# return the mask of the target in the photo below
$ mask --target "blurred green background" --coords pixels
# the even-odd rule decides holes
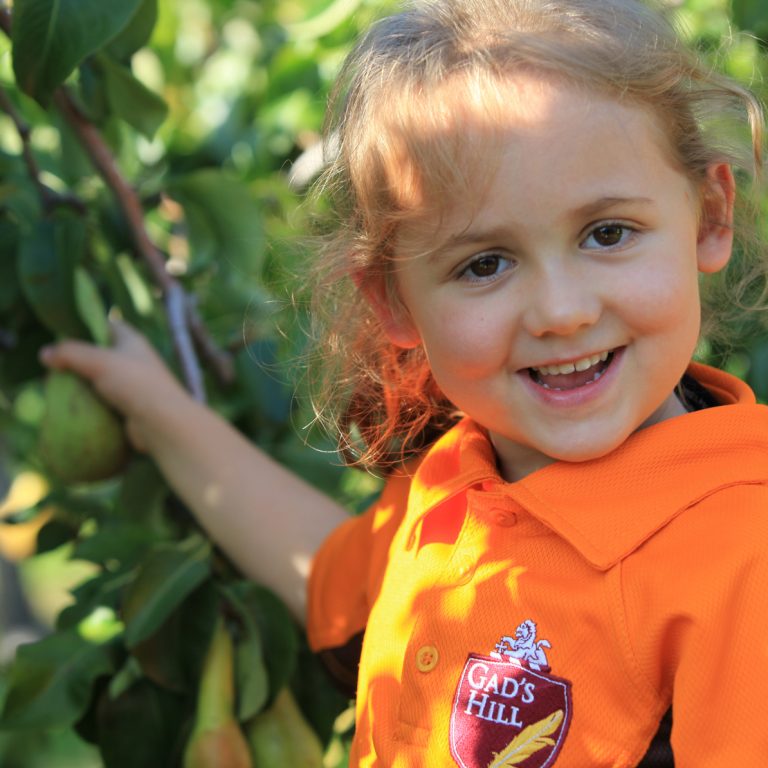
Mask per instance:
[[[318,143],[328,89],[354,36],[396,4],[374,0],[147,0],[139,5],[130,40],[125,36],[85,57],[67,82],[89,118],[101,131],[123,174],[138,191],[148,233],[169,261],[168,270],[192,297],[212,343],[227,356],[238,377],[228,385],[206,370],[205,380],[209,403],[267,451],[354,510],[379,488],[377,479],[342,467],[330,444],[317,435],[308,449],[301,428],[310,418],[292,398],[290,369],[301,350],[301,311],[289,301],[292,277],[301,274],[306,253],[300,236],[311,229],[302,176]],[[3,557],[0,586],[5,608],[0,629],[6,671],[19,623],[34,633],[58,630],[60,613],[74,602],[72,590],[103,573],[119,574],[141,568],[143,553],[131,552],[115,564],[105,552],[134,533],[129,512],[105,526],[105,516],[126,509],[125,497],[141,485],[141,525],[157,504],[165,517],[157,535],[175,541],[190,527],[156,479],[146,484],[145,466],[118,482],[84,490],[61,487],[47,478],[34,451],[42,410],[42,372],[36,360],[38,347],[56,336],[16,274],[16,254],[29,243],[42,220],[72,207],[83,227],[78,264],[86,271],[105,307],[118,306],[125,317],[138,324],[174,366],[171,341],[163,308],[146,266],[132,257],[131,234],[112,195],[100,180],[69,125],[54,108],[42,105],[18,89],[9,36],[0,34],[0,81],[5,107],[0,110],[0,486],[0,551]],[[768,67],[768,8],[762,0],[689,0],[667,3],[685,38],[716,65],[764,95]],[[87,768],[103,765],[103,755],[67,726],[0,732],[0,764],[5,768]],[[730,344],[703,342],[701,355],[748,380],[764,401],[768,399],[768,345],[765,320],[758,315],[734,327]],[[327,704],[304,697],[305,711],[329,710],[336,725],[315,714],[313,723],[330,741],[327,766],[343,766],[350,714],[343,700]],[[72,316],[93,336],[100,321],[83,311],[81,299]],[[213,565],[210,572],[220,581],[231,577]],[[91,540],[91,555],[83,556],[82,541]],[[28,602],[9,616],[14,599]],[[0,699],[7,679],[0,676]],[[62,198],[77,196],[73,206]]]

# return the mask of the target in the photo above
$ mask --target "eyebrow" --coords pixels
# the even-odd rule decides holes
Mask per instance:
[[[499,241],[509,236],[510,232],[508,227],[502,226],[479,230],[473,230],[471,223],[465,230],[449,237],[430,255],[431,259],[436,257],[441,250],[475,244]],[[653,199],[646,197],[604,196],[578,207],[569,212],[569,216],[573,218],[581,218],[590,217],[619,205],[638,205],[647,206],[653,204]]]
[[[604,196],[579,207],[572,212],[575,217],[590,216],[612,207],[619,205],[649,205],[653,204],[652,198],[640,197]]]

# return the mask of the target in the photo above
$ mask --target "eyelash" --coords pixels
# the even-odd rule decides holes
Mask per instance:
[[[636,229],[621,221],[606,221],[598,224],[590,229],[586,237],[581,241],[580,246],[595,249],[606,250],[608,249],[619,248],[627,244],[627,239],[632,237],[637,233]],[[601,230],[607,230],[610,229],[621,230],[620,242],[613,244],[589,246],[585,246],[586,242]]]
[[[475,256],[458,271],[458,278],[473,283],[485,283],[492,282],[497,279],[512,266],[512,260],[498,252],[486,251]],[[621,221],[604,221],[591,228],[585,238],[581,240],[580,247],[598,250],[609,250],[615,248],[620,248],[627,244],[627,240],[637,234],[637,229]],[[585,246],[585,243],[599,231],[609,229],[620,230],[620,238],[618,243],[605,245]],[[472,273],[472,267],[479,264],[485,260],[496,260],[496,268],[492,274],[481,276]],[[502,262],[508,264],[505,268],[499,271]]]
[[[507,271],[512,265],[509,257],[504,256],[500,253],[492,251],[486,251],[475,256],[465,265],[458,271],[458,279],[473,283],[487,283],[492,282],[499,278],[502,273]],[[485,260],[496,260],[495,269],[492,274],[483,276],[472,273],[472,268],[476,265],[478,265]],[[499,271],[503,261],[507,265]]]

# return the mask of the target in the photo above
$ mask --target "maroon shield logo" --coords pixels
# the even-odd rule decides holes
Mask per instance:
[[[463,768],[545,768],[554,764],[566,736],[572,713],[570,682],[543,672],[532,670],[516,659],[469,654],[457,687],[450,724],[450,745],[453,758]]]

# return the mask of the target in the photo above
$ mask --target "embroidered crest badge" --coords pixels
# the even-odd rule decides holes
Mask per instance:
[[[517,627],[514,637],[502,636],[491,655],[469,654],[456,690],[450,725],[450,748],[455,762],[463,768],[545,768],[554,765],[566,737],[572,714],[570,681],[551,675],[546,652],[551,646],[547,640],[536,640],[536,623],[527,619]]]

